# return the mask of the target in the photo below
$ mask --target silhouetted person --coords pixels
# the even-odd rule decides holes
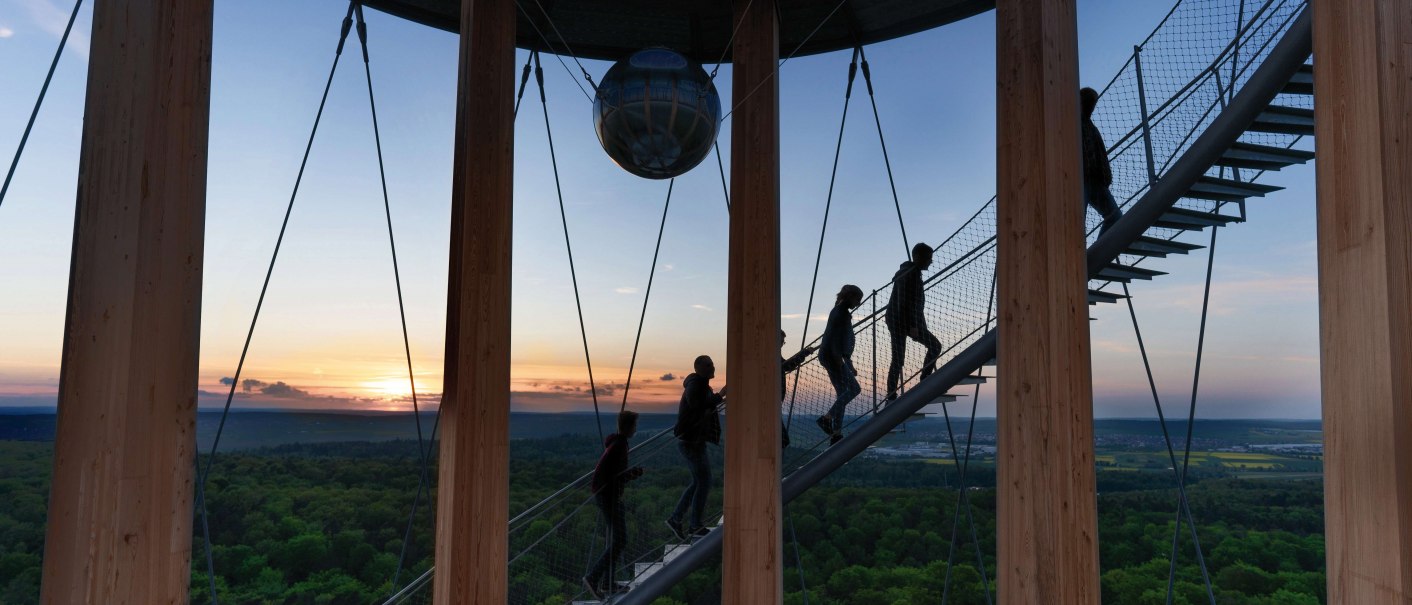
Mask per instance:
[[[816,348],[806,346],[788,359],[781,357],[781,401],[785,400],[788,390],[788,375],[799,367]],[[782,448],[786,448],[791,444],[787,428],[782,419],[781,424],[781,434]],[[787,336],[785,332],[780,330],[780,346],[783,347]]]
[[[906,342],[909,338],[923,345],[926,349],[920,376],[924,379],[933,371],[941,349],[939,341],[927,328],[925,318],[925,294],[920,273],[931,265],[933,252],[929,245],[918,243],[912,248],[912,260],[902,263],[893,278],[891,291],[884,318],[891,335],[891,360],[888,373],[886,400],[896,400],[898,384],[905,356]]]
[[[1112,175],[1104,141],[1100,132],[1091,119],[1100,95],[1093,88],[1084,88],[1080,90],[1081,112],[1082,116],[1081,127],[1084,197],[1086,204],[1091,207],[1102,217],[1103,223],[1100,234],[1112,227],[1123,214],[1111,193]]]
[[[819,361],[826,371],[836,394],[836,399],[827,415],[818,418],[817,423],[831,438],[831,443],[837,443],[842,437],[841,431],[846,407],[861,391],[851,359],[855,344],[855,336],[853,330],[852,311],[862,303],[863,293],[856,285],[849,284],[842,287],[837,295],[835,304],[829,315],[821,341]]]
[[[608,544],[601,556],[583,579],[584,584],[595,599],[601,599],[615,591],[612,584],[613,572],[627,541],[625,513],[622,498],[626,483],[641,476],[644,470],[640,467],[628,467],[629,441],[637,431],[638,413],[623,410],[617,417],[617,432],[610,435],[605,439],[605,448],[593,473],[591,485],[596,503],[599,508],[609,532]]]
[[[703,525],[703,516],[711,481],[710,467],[706,447],[707,442],[719,444],[721,429],[717,408],[723,400],[724,388],[721,393],[714,392],[708,383],[715,375],[715,366],[710,356],[702,355],[694,360],[694,373],[686,377],[677,420],[673,431],[679,442],[679,450],[686,461],[691,475],[691,482],[682,494],[673,513],[666,523],[678,538],[684,540],[706,534]],[[689,525],[683,528],[683,520],[690,508]]]

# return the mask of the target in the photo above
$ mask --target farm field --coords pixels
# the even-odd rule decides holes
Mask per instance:
[[[1317,476],[1322,470],[1321,456],[1249,452],[1193,452],[1190,456],[1189,462],[1192,468],[1238,474],[1249,472],[1278,473],[1312,473]],[[1146,452],[1121,451],[1117,452],[1100,452],[1094,458],[1102,470],[1165,470],[1172,466],[1168,453],[1164,451]],[[1180,463],[1183,456],[1179,450],[1176,455]]]

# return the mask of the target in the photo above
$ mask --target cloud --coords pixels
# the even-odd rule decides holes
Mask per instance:
[[[1097,351],[1103,351],[1121,354],[1136,354],[1138,350],[1135,344],[1111,339],[1105,339],[1097,338],[1092,340],[1092,348]]]
[[[14,30],[4,26],[0,26],[0,39],[13,37],[14,33]]]
[[[281,392],[280,385],[290,389],[290,396],[279,396],[259,391],[240,396],[234,400],[234,407],[241,409],[297,410],[333,410],[338,411],[383,410],[411,411],[410,399],[393,400],[400,405],[389,407],[389,401],[384,399],[315,395],[279,382],[270,385],[275,393]],[[224,406],[227,394],[198,389],[198,402],[201,409],[218,409]],[[440,398],[439,394],[430,397],[418,395],[423,412],[429,411],[439,404]]]
[[[1211,315],[1228,316],[1243,311],[1249,312],[1263,305],[1269,306],[1288,303],[1292,301],[1317,301],[1317,278],[1313,276],[1274,276],[1257,274],[1249,278],[1222,280],[1212,284],[1210,306]],[[1198,284],[1174,284],[1144,289],[1141,298],[1149,309],[1177,309],[1195,312],[1201,309],[1203,291]]]
[[[294,387],[282,381],[271,383],[257,379],[249,378],[240,381],[241,391],[248,394],[257,394],[280,399],[325,399],[327,398],[315,395],[306,390]],[[234,381],[229,377],[224,377],[219,381],[224,385],[230,386]]]
[[[261,392],[266,395],[279,398],[302,398],[311,396],[309,392],[291,386],[281,381],[267,385],[261,388]]]
[[[639,291],[636,287],[629,287],[626,286],[622,287],[614,288],[614,292],[621,294],[635,294]]]
[[[66,6],[61,6],[50,0],[34,0],[24,3],[32,19],[39,29],[57,39],[63,35],[69,19],[71,8]],[[75,34],[89,29],[76,23],[67,44],[73,51],[86,60],[89,55],[89,36]]]
[[[699,310],[707,311],[709,312],[714,310],[706,305],[699,304],[691,304],[691,308]]]
[[[674,381],[678,378],[672,373],[668,373],[663,375],[658,379],[661,381]]]
[[[670,271],[674,270],[674,266],[671,264],[666,264],[662,267],[664,271]]]
[[[523,411],[593,411],[593,394],[586,380],[532,378],[527,377],[514,380],[511,387],[512,409]],[[630,390],[621,379],[597,384],[597,393],[600,405],[622,398],[626,392],[630,407],[646,406],[650,408],[674,409],[680,398],[680,387],[674,372],[671,380],[664,380],[660,370],[650,374],[635,375]]]
[[[782,320],[789,320],[802,318],[805,315],[802,313],[792,313],[788,314],[782,314],[781,317]]]
[[[578,393],[587,394],[591,393],[588,385],[556,384],[548,386],[548,391],[553,392],[569,394],[576,394]],[[597,385],[593,390],[598,396],[612,396],[621,389],[624,385],[620,383],[608,383]]]

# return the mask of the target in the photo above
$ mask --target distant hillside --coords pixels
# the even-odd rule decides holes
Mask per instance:
[[[314,443],[416,439],[417,430],[411,413],[374,413],[233,411],[228,418],[221,440],[221,450],[248,449],[294,443]],[[542,414],[530,413],[511,413],[511,439],[555,437],[566,434],[597,434],[594,415],[581,413]],[[53,441],[57,418],[52,411],[10,409],[0,415],[0,440]],[[198,414],[197,439],[203,449],[208,448],[220,419],[220,412],[204,411]],[[643,414],[639,422],[641,430],[658,430],[672,425],[676,416],[663,414]],[[435,417],[435,413],[422,413],[422,430],[425,437],[429,437]],[[614,431],[613,416],[604,414],[604,434]]]
[[[417,430],[411,413],[278,411],[232,411],[220,442],[222,450],[246,449],[296,443],[316,443],[416,439]],[[1227,441],[1248,444],[1318,442],[1322,424],[1316,420],[1197,420],[1194,434],[1207,446]],[[511,439],[546,438],[568,434],[596,436],[597,430],[593,413],[511,413]],[[53,410],[12,408],[0,413],[0,440],[53,441],[55,429]],[[1099,439],[1128,436],[1146,439],[1160,438],[1161,426],[1153,419],[1102,419],[1095,421],[1095,434]],[[895,432],[883,442],[940,440],[946,437],[946,425],[942,418],[932,417],[907,423],[906,432]],[[215,411],[203,411],[198,414],[197,438],[203,449],[209,446],[221,415]],[[676,420],[674,414],[642,414],[640,428],[644,433],[668,427]],[[976,420],[975,432],[978,442],[992,442],[997,428],[994,418]],[[1168,429],[1177,443],[1185,436],[1186,422],[1169,420]],[[429,437],[435,417],[433,413],[422,413],[422,432]],[[960,438],[968,431],[965,419],[953,419],[952,428]],[[614,431],[613,414],[603,414],[604,434]]]

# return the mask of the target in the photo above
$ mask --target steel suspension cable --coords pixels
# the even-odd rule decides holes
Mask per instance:
[[[722,123],[728,117],[747,100],[751,97],[772,78],[776,77],[781,68],[798,53],[844,5],[848,0],[840,0],[834,7],[810,32],[775,68],[770,75],[762,79],[737,102],[733,104],[731,109],[724,114],[721,119]]]
[[[243,368],[283,240],[286,233],[292,211],[333,80],[349,33],[352,27],[355,3],[351,1],[342,25],[335,55],[321,98],[312,129],[310,133],[272,255],[261,288],[255,309],[230,386],[214,438],[205,465],[200,470],[196,487],[196,497],[200,513],[207,571],[212,605],[219,605],[217,593],[205,487],[215,460],[218,445],[229,415],[233,399]]]
[[[73,26],[80,10],[83,0],[76,0],[75,4],[68,21],[29,118],[21,137],[3,183],[0,187],[0,206],[3,203],[37,117]]]
[[[590,389],[600,443],[604,441],[604,435],[599,404],[592,366],[590,352],[579,287],[577,281],[576,272],[560,177],[557,165],[557,159],[547,106],[547,101],[544,84],[543,71],[540,64],[538,51],[532,51],[535,67],[535,77],[541,102],[547,139],[567,253],[585,358],[590,385]]]
[[[849,66],[842,114],[840,122],[822,222],[812,279],[800,342],[807,343],[808,330],[814,301],[825,238],[841,153],[841,149],[852,92],[857,72],[859,52],[856,46]],[[797,390],[801,373],[795,372],[790,398],[786,427],[792,424],[792,418],[795,406]]]
[[[794,553],[804,605],[809,605],[808,591],[800,553],[800,549],[792,513],[788,518],[791,540],[794,547]]]
[[[523,66],[515,104],[514,109],[513,116],[517,118],[520,106],[531,72],[531,66],[536,54],[532,51],[527,54],[527,59],[525,65]]]
[[[905,224],[900,207],[900,200],[898,195],[887,149],[883,130],[881,125],[879,112],[876,103],[869,65],[864,49],[860,44],[856,49],[862,59],[861,67],[874,117],[888,179],[897,215],[907,257],[911,259],[911,245],[905,230]]]
[[[594,103],[595,95],[588,92],[578,81],[573,72],[564,61],[554,45],[545,35],[536,22],[535,18],[517,0],[516,7],[524,17],[544,43],[551,53],[558,61],[590,103]],[[592,78],[579,64],[586,80],[592,85]]]
[[[726,208],[729,214],[731,207],[730,195],[718,142],[713,144],[718,165]]]
[[[1214,597],[1208,571],[1190,508],[1184,482],[1178,470],[1179,466],[1176,459],[1165,415],[1159,396],[1149,358],[1145,346],[1145,340],[1142,336],[1129,289],[1126,283],[1122,283],[1123,289],[1147,378],[1158,416],[1160,426],[1177,486],[1179,498],[1179,510],[1185,513],[1197,554],[1197,558],[1210,599],[1214,602]],[[1172,566],[1169,570],[1169,579],[1174,578],[1175,572],[1175,559],[1172,559]]]
[[[625,410],[642,333],[658,260],[671,198],[674,187],[675,177],[669,181],[669,186],[663,211],[647,285],[631,358],[626,381],[624,387],[622,403],[620,407],[620,412]]]
[[[958,455],[951,419],[946,403],[941,403],[953,458],[960,461],[958,467],[958,492],[954,511],[950,545],[943,588],[942,605],[948,603],[950,583],[956,551],[961,510],[964,505],[973,545],[977,559],[978,571],[985,589],[986,603],[990,605],[993,598],[988,580],[986,567],[969,501],[966,482],[981,384],[977,382],[974,389],[963,457]],[[988,298],[985,326],[989,326],[993,318],[997,274],[992,271],[992,281]],[[983,364],[978,373],[983,373]]]
[[[1208,259],[1203,296],[1203,300],[1193,374],[1192,392],[1190,400],[1183,459],[1178,484],[1184,486],[1187,480],[1193,436],[1195,410],[1197,401],[1208,315],[1211,284],[1219,227],[1213,225],[1208,253]],[[1170,572],[1167,593],[1167,604],[1171,605],[1174,595],[1175,567],[1182,522],[1182,509],[1180,505],[1176,515],[1176,526],[1174,530]],[[1214,605],[1215,600],[1208,581],[1208,595]],[[1198,547],[1198,558],[1202,556]],[[1188,504],[1187,512],[1190,513]]]
[[[414,411],[413,418],[416,429],[418,455],[421,468],[428,468],[431,454],[431,445],[424,436],[410,348],[410,339],[406,321],[405,302],[402,287],[388,192],[372,78],[367,40],[367,30],[361,2],[355,0],[356,31],[362,52],[379,173],[399,310],[399,315],[409,380],[409,390]],[[414,496],[392,583],[396,587],[404,566],[406,555],[412,539],[413,522],[420,504],[421,494],[420,488]]]
[[[744,18],[735,21],[732,29],[731,34],[723,48],[721,53],[717,60],[713,69],[709,74],[709,78],[712,82],[717,75],[720,67],[723,63],[725,57],[731,50],[733,46],[733,42],[737,35],[740,27],[744,23]],[[747,14],[754,0],[747,0],[745,7],[740,13]],[[726,5],[730,6],[729,1]]]
[[[412,531],[420,501],[428,488],[430,464],[436,453],[434,445],[437,437],[441,412],[441,406],[439,405],[433,417],[433,421],[426,449],[426,455],[422,457],[420,466],[418,484],[403,541],[403,551],[399,558],[399,562],[394,574],[391,587],[394,591],[398,590],[398,581],[400,577],[400,573],[405,567],[405,560],[406,548],[411,542]],[[522,80],[517,95],[513,116],[517,117],[520,104],[525,91],[530,68],[529,58],[522,73]],[[420,431],[420,419],[418,425]]]
[[[533,0],[537,7],[544,16],[550,27],[573,60],[579,69],[584,79],[595,92],[597,92],[597,85],[595,84],[591,75],[584,67],[571,46],[564,37],[562,33],[557,27],[557,25],[539,0]],[[562,63],[562,57],[560,59]]]

